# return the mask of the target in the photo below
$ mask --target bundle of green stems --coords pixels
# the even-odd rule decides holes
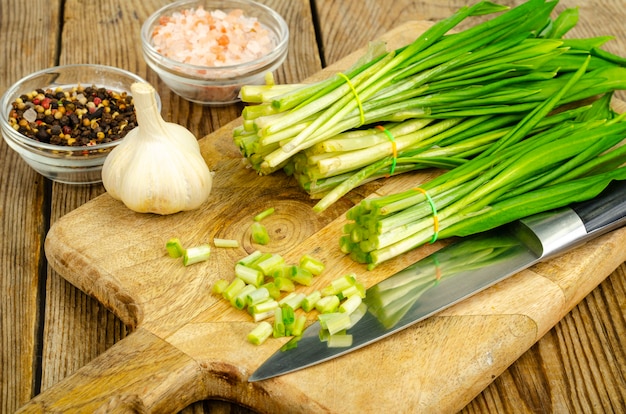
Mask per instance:
[[[432,206],[437,206],[441,238],[483,228],[474,217],[490,214],[489,223],[501,223],[514,219],[512,214],[499,214],[500,208],[529,212],[537,210],[522,200],[546,197],[535,204],[547,207],[594,195],[602,184],[621,177],[622,150],[613,148],[622,140],[624,124],[608,106],[613,91],[626,89],[626,59],[600,49],[610,36],[572,40],[564,37],[578,22],[578,9],[567,9],[552,19],[558,1],[530,0],[512,9],[486,1],[462,8],[448,18],[436,23],[405,47],[390,51],[377,42],[351,67],[318,82],[307,84],[244,86],[240,96],[248,104],[242,113],[243,124],[234,130],[234,140],[251,167],[263,175],[282,170],[294,176],[302,188],[318,201],[313,210],[321,213],[349,191],[369,181],[430,167],[448,171],[428,184],[415,183],[428,195],[413,190],[379,199],[367,199],[348,213],[355,223],[342,239],[343,249],[357,260],[375,265],[420,244],[432,237],[432,220],[427,219]],[[402,210],[421,210],[421,223],[383,224],[409,214]],[[454,31],[467,18],[491,15],[468,29]],[[554,184],[562,192],[559,203],[541,190]],[[540,154],[552,154],[549,166],[542,162]],[[420,234],[402,242],[413,229]],[[590,100],[604,96],[592,106]]]
[[[625,115],[617,115],[609,109],[610,95],[606,95],[577,117],[563,123],[558,123],[538,132],[522,133],[523,139],[512,139],[492,152],[488,150],[464,164],[403,192],[364,199],[347,212],[348,222],[340,241],[341,249],[356,261],[368,264],[370,268],[419,246],[438,239],[479,233],[527,216],[595,197],[613,180],[626,180],[626,146],[620,145],[626,135]],[[504,138],[514,137],[514,130]]]

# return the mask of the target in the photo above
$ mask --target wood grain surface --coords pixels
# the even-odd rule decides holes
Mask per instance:
[[[3,297],[0,307],[0,412],[13,412],[35,395],[70,375],[128,335],[128,328],[100,304],[67,282],[48,266],[43,255],[43,241],[49,225],[103,192],[101,186],[75,187],[49,183],[34,173],[2,142],[0,148],[0,207],[3,242],[0,246],[0,281]],[[626,335],[626,268],[622,265],[483,392],[464,408],[463,412],[624,412],[626,355],[622,338]],[[0,43],[0,91],[30,72],[59,63],[84,62],[112,64],[135,72],[159,86],[165,117],[189,127],[200,138],[239,116],[239,107],[204,108],[184,101],[168,91],[146,67],[141,58],[137,32],[143,20],[166,1],[125,2],[112,0],[96,2],[40,0],[21,1],[1,0],[0,5],[0,32],[4,41]],[[417,19],[434,20],[446,17],[466,1],[317,1],[263,1],[279,11],[288,21],[292,34],[288,60],[277,74],[279,81],[294,82],[307,77],[404,21]],[[613,0],[593,1],[561,1],[559,8],[580,6],[581,20],[574,33],[578,36],[615,35],[606,48],[622,55],[626,49],[624,1]],[[186,408],[185,412],[213,412],[246,411],[241,408],[214,401],[203,401]],[[131,397],[124,400],[129,408],[136,403]],[[512,5],[520,2],[503,1]]]

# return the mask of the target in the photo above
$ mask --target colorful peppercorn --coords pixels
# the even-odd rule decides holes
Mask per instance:
[[[69,90],[57,89],[38,89],[21,96],[14,101],[9,116],[9,122],[15,130],[29,138],[42,142],[65,146],[89,146],[114,141],[122,138],[137,125],[132,97],[125,92],[116,92],[97,86],[84,87],[79,85]]]

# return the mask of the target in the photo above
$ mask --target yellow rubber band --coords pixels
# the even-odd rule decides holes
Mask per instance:
[[[341,72],[338,72],[337,75],[343,78],[346,82],[352,91],[355,97],[360,113],[360,117],[361,125],[365,124],[365,117],[363,108],[362,103],[358,94],[354,86],[350,80],[346,75]]]
[[[438,219],[436,206],[434,202],[426,190],[422,189],[423,188],[416,187],[415,190],[420,192],[424,194],[431,207],[433,213],[434,229],[434,233],[432,238],[430,242],[431,244],[435,242],[436,241],[438,237],[439,227],[439,221]]]
[[[390,141],[392,145],[392,153],[393,157],[392,164],[390,170],[389,175],[393,175],[395,171],[396,166],[397,162],[397,145],[394,137],[392,133],[384,127],[380,125],[377,125],[376,128],[382,131],[386,134]]]

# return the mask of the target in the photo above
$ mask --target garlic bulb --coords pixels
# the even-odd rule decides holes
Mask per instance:
[[[148,83],[136,83],[131,86],[138,126],[129,132],[122,141],[106,158],[103,166],[102,177],[103,184],[110,196],[121,201],[131,210],[143,213],[170,214],[182,211],[195,209],[208,199],[212,186],[212,175],[200,152],[199,145],[195,136],[183,126],[165,121],[159,113],[156,101],[156,90]]]

